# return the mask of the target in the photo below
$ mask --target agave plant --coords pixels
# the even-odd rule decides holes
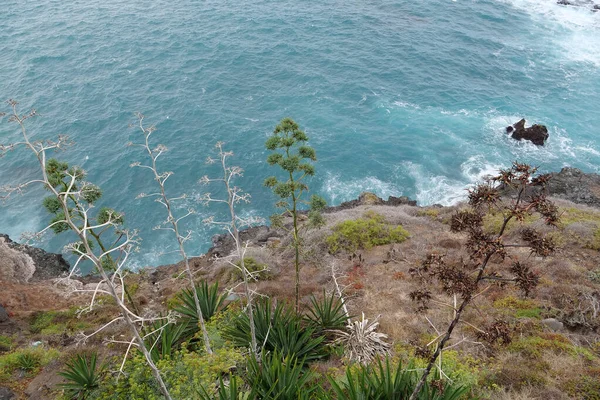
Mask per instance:
[[[164,319],[159,319],[145,329],[145,341],[154,362],[156,362],[160,359],[170,358],[179,345],[188,338],[190,321],[189,319],[181,319],[173,323],[165,324]]]
[[[285,357],[278,351],[271,353],[262,352],[260,364],[254,357],[249,357],[248,366],[248,379],[259,399],[298,400],[311,399],[320,388],[318,384],[311,382],[314,377],[314,373],[303,368],[305,362],[292,355]]]
[[[407,369],[402,369],[400,362],[395,370],[390,364],[389,358],[385,358],[385,364],[378,358],[375,367],[360,365],[356,368],[348,368],[343,382],[339,383],[332,378],[328,377],[337,399],[342,400],[368,400],[406,399],[410,396],[418,380],[418,375],[411,364]],[[427,383],[419,395],[418,400],[457,400],[468,392],[468,387],[447,384],[435,385]]]
[[[341,330],[335,331],[338,335],[337,343],[343,344],[345,351],[344,356],[351,361],[366,364],[370,363],[377,355],[388,355],[391,345],[385,341],[387,335],[376,331],[379,324],[377,320],[370,322],[365,317],[363,312],[361,320],[348,323],[346,332]]]
[[[331,330],[340,330],[344,328],[349,318],[344,311],[344,305],[341,299],[333,293],[329,296],[326,295],[325,290],[323,290],[323,297],[319,300],[313,295],[310,300],[311,301],[311,305],[305,318],[309,325],[313,327],[318,332],[323,332]]]
[[[66,370],[58,373],[68,382],[59,385],[65,392],[68,397],[72,399],[85,399],[89,397],[93,390],[99,386],[99,374],[96,370],[97,357],[97,353],[92,353],[89,359],[85,356],[80,354],[70,361],[66,363]]]
[[[316,335],[313,328],[304,326],[301,318],[290,308],[280,303],[273,307],[269,298],[257,301],[254,316],[257,343],[264,346],[264,350],[271,351],[277,350],[285,357],[293,355],[308,362],[324,357],[322,345],[324,337]],[[225,338],[232,341],[238,347],[248,347],[250,342],[250,323],[247,314],[241,313],[231,326],[224,328],[222,333]]]
[[[30,372],[37,368],[40,364],[40,359],[38,355],[28,353],[24,353],[17,356],[17,364],[20,369],[26,372]]]
[[[219,293],[218,281],[209,286],[205,280],[196,285],[196,290],[198,294],[198,298],[203,317],[207,321],[211,319],[217,312],[226,309],[226,304],[224,306],[225,296]],[[173,309],[184,316],[184,319],[188,319],[190,322],[187,326],[184,336],[189,337],[193,336],[199,329],[198,324],[198,313],[196,309],[196,305],[192,289],[185,289],[177,295],[182,304]]]
[[[238,382],[239,378],[232,376],[228,385],[226,386],[221,378],[219,380],[219,387],[216,394],[210,394],[203,386],[198,394],[201,400],[255,400],[257,396],[255,389],[247,390],[242,390]]]

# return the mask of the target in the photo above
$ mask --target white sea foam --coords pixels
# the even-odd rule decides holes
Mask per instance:
[[[484,156],[480,155],[470,157],[460,165],[461,174],[461,179],[453,179],[443,175],[435,175],[430,173],[421,165],[410,162],[405,162],[402,167],[408,175],[415,181],[416,192],[416,199],[419,205],[441,204],[446,206],[455,204],[466,199],[468,188],[487,177],[495,174],[503,165],[488,162]]]
[[[541,25],[566,58],[571,61],[593,63],[596,67],[600,66],[600,42],[598,38],[600,34],[600,13],[591,11],[591,5],[578,7],[558,5],[555,0],[497,0],[529,14],[534,21]]]
[[[368,176],[364,178],[348,181],[344,181],[336,174],[328,173],[323,185],[322,193],[326,194],[332,204],[337,204],[341,202],[357,198],[359,194],[366,191],[374,193],[383,198],[390,196],[398,196],[403,192],[393,184],[389,182],[385,182],[373,176]]]

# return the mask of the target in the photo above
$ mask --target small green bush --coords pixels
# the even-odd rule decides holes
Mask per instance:
[[[43,367],[52,361],[58,358],[60,353],[54,349],[49,349],[39,346],[23,349],[18,349],[0,356],[0,383],[9,382],[13,373],[18,370],[21,370],[33,375]]]
[[[359,249],[369,249],[376,246],[394,243],[400,243],[409,238],[409,233],[401,226],[392,226],[386,223],[384,217],[373,212],[365,213],[365,217],[354,220],[346,220],[334,226],[332,234],[325,239],[330,253],[334,254],[340,251],[354,252]]]
[[[244,257],[244,267],[251,273],[255,273],[251,276],[258,280],[267,280],[271,279],[271,274],[267,267],[267,264],[259,263],[252,257]],[[237,279],[242,279],[243,276],[241,270],[235,267],[234,276]],[[236,263],[237,267],[241,267],[241,262],[239,261]]]
[[[13,346],[13,340],[11,337],[4,335],[0,335],[0,353],[2,352],[6,352],[11,350]]]
[[[539,307],[538,303],[529,299],[520,299],[513,296],[507,296],[507,297],[499,299],[493,303],[494,307],[502,311],[506,314],[510,314],[517,318],[530,318],[541,319],[543,310]]]
[[[212,394],[216,389],[219,379],[242,367],[245,359],[242,352],[229,346],[215,349],[213,354],[189,352],[183,348],[175,353],[168,359],[160,359],[157,364],[173,399],[199,399],[205,391]],[[118,381],[107,373],[101,381],[99,387],[94,394],[94,398],[105,400],[160,400],[164,399],[154,378],[142,354],[137,354],[126,362],[125,373]],[[121,361],[116,359],[115,364]]]

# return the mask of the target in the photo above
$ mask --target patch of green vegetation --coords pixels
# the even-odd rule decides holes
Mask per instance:
[[[0,352],[6,352],[11,350],[13,346],[13,338],[5,335],[0,335]]]
[[[272,275],[269,270],[267,264],[260,263],[256,261],[253,257],[244,257],[244,265],[246,269],[250,272],[255,279],[260,280],[268,280],[272,278]],[[235,263],[238,268],[235,269],[234,276],[238,279],[242,279],[243,275],[240,269],[241,265],[240,261]]]
[[[329,248],[329,252],[334,254],[340,251],[354,252],[359,249],[369,249],[376,246],[394,243],[400,243],[409,238],[409,234],[401,225],[393,226],[386,223],[383,216],[373,212],[368,212],[361,218],[353,220],[346,220],[334,226],[332,234],[326,238],[326,242]]]
[[[600,227],[600,213],[593,211],[588,211],[573,207],[567,208],[561,208],[559,211],[560,216],[560,220],[559,227],[563,228],[571,224],[581,222],[591,222],[595,224]]]
[[[570,395],[574,398],[585,400],[600,400],[600,379],[587,375],[583,375],[578,378],[567,381],[563,386],[563,390],[564,390]]]
[[[508,350],[512,352],[516,352],[531,358],[537,358],[541,357],[544,351],[549,351],[560,354],[561,353],[566,353],[572,355],[577,355],[579,353],[573,344],[564,336],[559,334],[553,333],[550,334],[546,333],[539,336],[522,337],[508,345]]]
[[[18,349],[6,354],[0,355],[0,383],[7,383],[11,381],[13,373],[20,370],[29,375],[35,375],[43,367],[52,361],[58,358],[60,354],[57,350],[51,348],[49,349],[40,346],[23,349]]]
[[[590,223],[595,225],[596,229],[591,237],[583,238],[579,238],[580,242],[586,247],[595,250],[600,250],[600,214],[599,212],[583,210],[575,207],[560,208],[560,220],[559,227],[561,230],[572,224],[579,223]]]
[[[439,215],[439,209],[435,208],[427,208],[425,209],[419,209],[417,212],[417,216],[422,217],[428,217],[432,219],[437,219]]]
[[[171,396],[175,399],[191,399],[199,398],[198,394],[202,392],[202,388],[212,392],[221,378],[242,365],[244,358],[243,351],[230,347],[215,348],[213,354],[189,352],[183,348],[175,353],[171,358],[158,360],[157,364],[170,391]],[[94,398],[101,399],[147,399],[158,400],[163,398],[154,380],[150,369],[140,353],[127,362],[125,369],[126,374],[117,381],[110,375],[105,376],[96,392]]]
[[[29,326],[31,333],[45,335],[59,335],[68,332],[75,332],[84,330],[89,328],[92,325],[84,320],[78,319],[76,315],[77,310],[76,308],[72,308],[66,311],[52,311],[38,312],[32,315],[29,322]]]
[[[493,304],[494,307],[505,312],[508,311],[517,318],[532,318],[541,319],[543,310],[536,302],[530,299],[520,299],[513,296],[509,296],[504,298],[496,300]]]

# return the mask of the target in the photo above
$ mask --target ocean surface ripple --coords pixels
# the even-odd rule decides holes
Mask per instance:
[[[144,240],[134,265],[156,265],[175,261],[172,238],[165,232],[152,230],[163,218],[159,205],[147,199],[135,199],[138,193],[152,191],[153,182],[145,171],[128,167],[133,161],[144,161],[142,152],[125,144],[140,137],[137,131],[129,127],[137,110],[158,127],[155,137],[171,149],[162,161],[162,168],[176,173],[169,182],[172,194],[201,195],[206,189],[196,183],[200,177],[217,171],[204,163],[216,141],[225,141],[246,174],[238,183],[252,195],[253,201],[240,212],[266,217],[273,212],[274,196],[261,184],[264,178],[274,172],[265,162],[264,140],[281,118],[291,116],[305,129],[318,153],[317,173],[309,187],[332,203],[350,200],[366,189],[382,196],[407,195],[422,204],[451,204],[464,199],[467,186],[515,160],[531,163],[548,172],[569,165],[591,172],[599,172],[600,80],[600,15],[583,8],[560,6],[549,0],[312,1],[204,1],[78,0],[66,2],[5,0],[0,18],[0,96],[20,100],[22,110],[35,107],[41,115],[28,126],[39,139],[66,133],[77,143],[58,157],[82,165],[89,173],[89,180],[101,185],[105,193],[102,203],[125,212],[128,227],[138,229]],[[50,218],[39,206],[44,189],[36,189],[5,203],[1,212],[0,231],[17,239],[22,232],[41,229]],[[36,177],[36,165],[28,154],[16,151],[0,159],[0,186]],[[522,118],[549,126],[550,140],[544,148],[509,139],[502,128]],[[204,216],[224,214],[222,209],[204,207],[191,201],[181,207],[196,207],[200,215],[185,226],[194,231],[189,250],[193,255],[205,252],[216,230],[201,223]],[[59,252],[69,238],[46,236],[41,246]],[[1,123],[0,143],[10,142],[18,134],[13,124]]]

